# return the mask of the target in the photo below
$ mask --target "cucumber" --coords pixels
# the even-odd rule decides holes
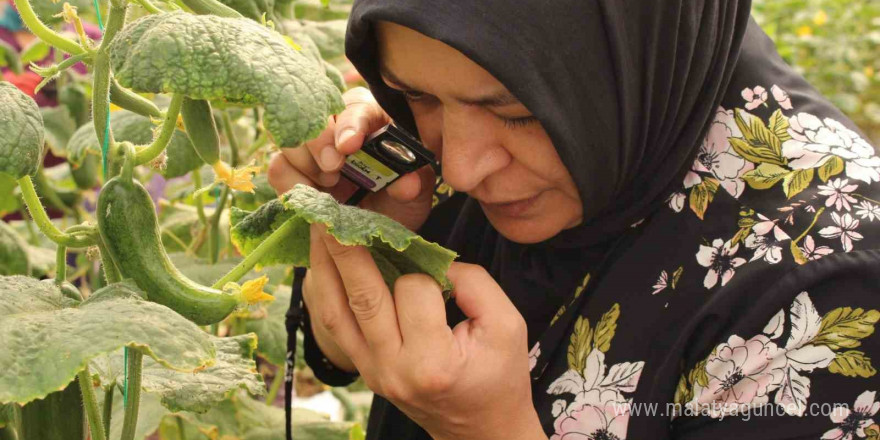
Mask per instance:
[[[199,325],[207,325],[219,322],[230,314],[240,303],[240,296],[201,285],[184,276],[172,263],[161,243],[159,227],[154,205],[146,189],[137,181],[114,177],[105,184],[98,199],[97,214],[100,233],[110,255],[124,278],[131,278],[147,295],[147,299],[166,306]]]
[[[213,165],[220,160],[220,142],[216,124],[213,115],[211,107],[209,102],[205,100],[193,100],[185,97],[182,105],[181,112],[185,129],[197,153],[201,159],[209,165]]]

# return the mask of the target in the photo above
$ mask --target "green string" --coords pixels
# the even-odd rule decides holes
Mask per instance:
[[[107,99],[108,105],[103,141],[101,151],[102,155],[103,177],[106,182],[108,170],[107,161],[109,145],[110,117],[110,112],[109,105],[110,101],[109,90]],[[128,380],[128,367],[129,347],[124,347],[124,372],[123,395],[123,406],[127,408]],[[98,0],[93,0],[100,31],[104,33],[104,26],[98,2]]]

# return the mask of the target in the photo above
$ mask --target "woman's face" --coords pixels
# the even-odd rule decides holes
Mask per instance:
[[[535,243],[551,238],[561,231],[579,225],[582,219],[582,203],[573,180],[540,122],[491,74],[452,47],[403,26],[381,21],[377,27],[382,78],[388,86],[401,92],[408,101],[423,143],[441,158],[443,178],[455,191],[464,192],[478,200],[492,225],[505,237],[518,243]]]

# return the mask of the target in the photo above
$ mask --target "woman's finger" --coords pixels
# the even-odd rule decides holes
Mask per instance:
[[[329,254],[335,264],[345,289],[350,307],[367,343],[377,356],[389,358],[397,355],[401,344],[401,338],[393,298],[373,258],[367,249],[361,246],[343,246],[331,235],[322,232],[321,236]]]
[[[366,351],[367,343],[359,328],[353,312],[349,307],[349,303],[341,278],[321,236],[324,235],[323,230],[316,225],[312,225],[310,241],[310,268],[308,277],[310,293],[315,292],[319,295],[310,295],[310,303],[313,296],[319,296],[318,305],[313,311],[310,307],[310,313],[314,314],[312,319],[317,319],[333,338],[336,343],[352,360],[360,368],[364,360],[368,358]]]
[[[268,182],[275,190],[277,194],[283,194],[292,188],[297,184],[302,184],[314,187],[319,186],[291,164],[288,158],[281,154],[275,154],[270,161],[267,173]]]
[[[381,108],[369,90],[359,87],[346,92],[343,97],[346,103],[346,109],[336,118],[334,138],[337,151],[343,155],[349,155],[359,150],[369,135],[390,123],[390,118]]]
[[[403,344],[414,348],[421,347],[435,349],[444,346],[437,338],[452,338],[451,330],[448,325],[442,290],[433,278],[424,274],[407,274],[398,278],[394,287],[394,298]]]

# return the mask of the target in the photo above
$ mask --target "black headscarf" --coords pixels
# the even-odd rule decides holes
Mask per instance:
[[[381,105],[397,122],[415,133],[413,118],[404,100],[385,85],[379,76],[377,48],[372,24],[377,21],[395,22],[450,45],[493,74],[539,118],[576,183],[584,205],[584,224],[555,241],[579,247],[601,242],[620,233],[662,203],[689,165],[723,96],[735,65],[750,12],[750,0],[566,0],[562,1],[524,0],[437,1],[433,0],[357,0],[353,6],[346,42],[346,54],[365,78]]]

